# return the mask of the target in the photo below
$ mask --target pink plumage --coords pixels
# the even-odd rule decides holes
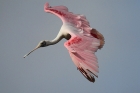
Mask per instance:
[[[87,36],[85,35],[84,37],[83,33],[81,36],[78,36],[73,38],[73,37],[64,44],[66,48],[67,48],[72,59],[75,64],[79,70],[89,81],[94,82],[94,78],[93,76],[94,74],[97,78],[98,77],[97,73],[99,72],[98,69],[98,64],[97,59],[94,53],[96,52],[100,44],[100,41],[92,36]],[[74,39],[78,39],[77,41]],[[75,41],[77,42],[74,42]]]
[[[99,73],[98,67],[97,56],[96,58],[95,53],[97,50],[102,48],[104,44],[104,39],[103,35],[93,28],[91,28],[89,23],[84,15],[76,14],[69,12],[68,8],[65,6],[55,6],[53,7],[49,6],[49,3],[46,3],[44,7],[44,11],[47,12],[51,13],[57,16],[62,20],[63,24],[56,38],[50,41],[46,40],[45,41],[41,41],[35,49],[25,56],[29,55],[32,52],[37,49],[41,47],[45,47],[49,45],[52,45],[57,43],[63,38],[67,39],[68,40],[64,45],[67,49],[73,61],[77,68],[84,76],[86,78],[90,81],[93,82],[95,81],[94,76],[98,77],[98,71]]]

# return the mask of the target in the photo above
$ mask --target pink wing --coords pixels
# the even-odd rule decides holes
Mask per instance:
[[[93,37],[94,36],[88,36],[85,35],[81,36],[73,37],[64,44],[66,48],[67,48],[72,59],[74,63],[77,67],[77,68],[89,81],[93,82],[95,81],[94,76],[94,74],[97,78],[98,77],[97,73],[99,72],[98,69],[98,64],[97,59],[94,53],[96,52],[100,44],[100,40]]]
[[[58,6],[52,6],[54,7],[50,6],[49,7],[49,3],[46,3],[44,6],[44,11],[47,12],[51,13],[57,16],[65,23],[66,22],[70,22],[68,23],[74,24],[72,25],[79,29],[81,29],[89,33],[90,33],[91,28],[92,29],[89,24],[89,23],[84,15],[76,14],[75,14],[71,12],[70,13],[67,7],[62,5]]]

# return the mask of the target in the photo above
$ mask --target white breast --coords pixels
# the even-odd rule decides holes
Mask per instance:
[[[75,27],[73,24],[69,23],[66,23],[62,25],[61,29],[60,30],[62,34],[63,32],[63,35],[69,34],[73,36],[77,35],[76,36],[79,34],[80,34],[81,30]]]

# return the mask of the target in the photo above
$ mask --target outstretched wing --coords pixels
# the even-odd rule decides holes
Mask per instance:
[[[64,44],[66,48],[67,48],[72,59],[74,63],[77,67],[77,68],[89,81],[93,82],[95,81],[94,76],[98,77],[97,73],[99,72],[98,69],[98,64],[97,59],[94,53],[96,52],[100,44],[100,43],[99,39],[93,38],[95,37],[90,36],[82,35],[84,36],[77,37],[73,37]]]
[[[73,13],[69,11],[67,7],[62,5],[58,6],[52,6],[54,7],[50,6],[49,7],[49,3],[46,3],[44,7],[44,11],[47,12],[51,13],[59,17],[60,17],[60,19],[64,22],[68,22],[72,24],[77,28],[80,29],[84,29],[82,30],[86,31],[90,33],[90,31],[92,28],[91,29],[89,23],[84,15],[76,14]]]

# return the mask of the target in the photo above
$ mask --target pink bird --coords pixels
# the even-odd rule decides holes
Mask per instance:
[[[98,65],[97,58],[95,55],[95,53],[97,50],[102,48],[104,44],[104,39],[103,35],[93,28],[91,28],[89,23],[84,15],[76,14],[73,13],[68,11],[68,8],[65,6],[55,6],[53,7],[49,6],[49,3],[46,3],[44,7],[44,11],[50,13],[51,13],[57,16],[62,20],[63,24],[58,34],[55,39],[48,41],[49,40],[42,41],[37,45],[38,46],[26,55],[25,54],[24,58],[27,56],[35,50],[41,47],[47,47],[45,46],[53,45],[57,43],[62,39],[64,38],[68,40],[64,44],[64,45],[67,49],[73,61],[77,68],[83,75],[86,78],[90,81],[93,82],[95,82],[95,80],[94,76],[98,77]]]

